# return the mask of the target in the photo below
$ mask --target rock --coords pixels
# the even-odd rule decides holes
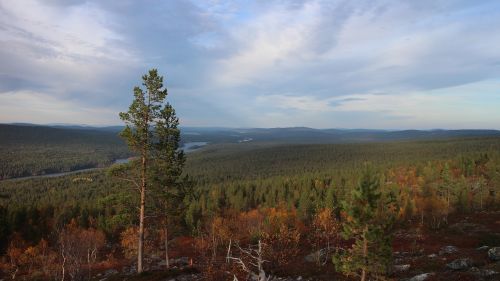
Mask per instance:
[[[499,261],[500,259],[500,247],[494,247],[488,250],[488,256],[491,260],[495,261]]]
[[[109,269],[104,272],[104,276],[108,277],[112,275],[115,275],[119,273],[118,270],[114,269]]]
[[[489,247],[487,246],[482,246],[475,249],[478,251],[484,251],[489,249]]]
[[[447,264],[447,267],[453,270],[463,270],[468,268],[472,266],[472,261],[468,258],[460,258],[462,259],[457,259]]]
[[[322,249],[308,255],[304,257],[304,260],[307,262],[313,263],[324,260],[327,254],[327,249]]]
[[[476,267],[472,267],[469,271],[471,273],[478,276],[483,277],[487,277],[485,278],[491,277],[495,275],[498,275],[499,273],[493,270],[487,269],[480,269]]]
[[[191,260],[187,257],[181,257],[179,258],[173,259],[173,258],[169,260],[170,265],[180,265],[182,266],[189,265],[190,261]],[[162,264],[165,265],[165,263]]]
[[[420,274],[408,279],[405,280],[407,281],[422,281],[426,280],[435,274],[433,273],[422,273],[424,274]]]
[[[450,230],[454,230],[454,231],[468,235],[479,232],[488,232],[489,230],[488,228],[483,225],[476,224],[464,221],[449,226]]]
[[[437,257],[437,255],[433,253],[434,254],[429,254],[427,257],[432,259]]]
[[[411,266],[409,265],[411,264],[404,264],[402,265],[394,265],[393,268],[395,272],[403,272],[409,270]]]
[[[198,274],[184,274],[186,275],[181,275],[176,277],[176,278],[168,280],[171,281],[189,281],[200,280],[201,278],[202,277]]]
[[[128,266],[124,266],[121,271],[122,274],[126,275],[130,275],[134,274],[135,270],[135,269],[131,267],[129,268]]]
[[[299,281],[303,280],[301,275],[300,277],[299,275],[299,278],[298,276],[296,280]]]
[[[454,246],[446,246],[440,249],[442,250],[439,251],[439,255],[448,254],[450,254],[458,252],[458,248]]]

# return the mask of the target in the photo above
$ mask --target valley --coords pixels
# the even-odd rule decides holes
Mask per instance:
[[[280,248],[281,238],[277,236],[266,242],[272,245],[272,256],[286,255],[286,260],[273,260],[269,267],[271,274],[290,280],[300,277],[310,280],[329,280],[332,276],[341,277],[336,271],[329,257],[320,265],[304,263],[305,257],[325,246],[327,229],[316,233],[322,211],[331,210],[331,222],[343,217],[339,205],[342,200],[348,200],[359,182],[367,163],[381,175],[383,192],[393,192],[400,210],[396,217],[393,247],[394,257],[392,278],[402,279],[429,273],[429,280],[446,280],[453,277],[462,280],[475,280],[480,276],[489,281],[499,269],[489,259],[486,251],[475,250],[482,246],[494,247],[500,242],[500,234],[497,229],[500,176],[500,138],[490,134],[483,136],[440,137],[415,141],[408,140],[319,143],[296,142],[290,135],[238,143],[239,136],[227,144],[220,140],[226,137],[210,133],[210,137],[205,136],[186,143],[187,160],[184,175],[189,177],[190,192],[182,199],[183,212],[172,225],[171,258],[193,259],[193,268],[178,264],[180,276],[205,276],[211,263],[223,259],[229,240],[251,243],[255,231],[271,234],[277,231],[283,235],[298,235],[296,240]],[[90,227],[105,234],[109,243],[114,243],[117,250],[101,250],[113,259],[94,268],[94,274],[104,274],[110,270],[116,270],[119,274],[108,278],[127,277],[131,262],[124,254],[127,250],[123,239],[137,221],[132,207],[135,199],[128,183],[112,176],[106,167],[90,170],[66,172],[53,177],[46,176],[0,181],[0,219],[9,227],[0,232],[4,240],[15,233],[34,246],[42,240],[51,242],[56,226]],[[166,274],[155,264],[155,257],[161,254],[161,248],[147,250],[152,260],[147,264],[152,278]],[[450,187],[451,204],[448,208],[437,191]],[[448,264],[458,259],[468,259],[463,270],[451,270]],[[342,239],[333,231],[330,238],[336,249],[343,249]],[[109,149],[109,155],[133,155],[117,146],[117,150]],[[213,236],[220,240],[217,244],[201,245],[201,240]],[[458,251],[452,254],[438,254],[446,246],[457,247]],[[43,147],[61,146],[61,137],[52,143],[48,139]],[[204,246],[216,252],[216,259],[206,256]],[[78,146],[82,147],[103,146],[93,141]],[[238,272],[237,268],[229,265],[217,268]],[[116,159],[116,167],[131,163]],[[76,132],[57,129],[58,134]],[[60,161],[65,161],[69,155],[62,154]],[[475,186],[481,186],[481,192],[471,189]],[[223,274],[218,270],[209,274]],[[9,149],[22,149],[11,145]],[[225,278],[218,275],[209,278]]]

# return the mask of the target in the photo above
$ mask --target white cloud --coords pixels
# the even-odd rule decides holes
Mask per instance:
[[[40,92],[24,91],[10,92],[0,93],[0,119],[3,122],[32,122],[40,124],[57,123],[92,124],[110,125],[117,124],[119,120],[115,111],[111,109],[103,107],[89,106],[82,103],[60,99],[50,94]],[[36,119],[32,118],[36,115]]]
[[[312,1],[306,3],[302,9],[295,11],[291,11],[281,6],[274,6],[251,21],[232,28],[230,33],[234,41],[239,45],[235,54],[220,60],[217,65],[221,71],[215,78],[223,86],[232,86],[251,83],[263,76],[273,76],[271,72],[282,70],[286,67],[292,67],[300,60],[306,59],[309,55],[306,48],[308,37],[318,25],[320,19],[321,5]]]
[[[350,114],[378,115],[377,120],[363,120],[364,127],[377,128],[385,127],[394,128],[488,128],[499,129],[500,119],[498,112],[498,106],[500,102],[500,80],[490,80],[481,82],[429,91],[425,91],[382,93],[355,94],[321,99],[308,96],[277,95],[259,96],[256,101],[262,106],[271,107],[277,113],[272,116],[275,122],[283,124],[295,116],[307,116],[313,120],[318,126],[331,127],[333,123],[338,127],[349,127],[349,123],[338,123],[333,116],[341,114]],[[349,122],[358,122],[353,119]]]
[[[41,93],[57,107],[61,115],[65,106],[78,105],[74,110],[83,112],[93,107],[106,108],[116,113],[125,110],[131,98],[131,87],[140,83],[140,76],[151,67],[157,67],[165,77],[171,100],[178,106],[180,117],[191,125],[258,126],[291,126],[300,125],[330,127],[334,126],[351,127],[436,127],[457,126],[461,122],[489,127],[500,115],[489,104],[500,106],[499,93],[494,91],[483,92],[478,85],[487,85],[500,74],[500,15],[498,2],[357,0],[343,1],[312,0],[302,1],[165,1],[147,5],[131,0],[112,2],[90,0],[56,1],[14,1],[0,0],[0,93]],[[38,116],[55,116],[41,107],[27,116],[21,114],[26,107],[10,103],[18,111],[10,110],[9,120],[18,119],[37,121]],[[104,123],[115,118],[100,110],[91,117],[98,123]],[[459,85],[477,85],[468,88]]]
[[[303,96],[281,95],[261,95],[256,98],[256,101],[261,104],[264,105],[264,104],[271,105],[276,108],[283,109],[291,109],[303,111],[314,111],[319,112],[330,111],[333,109],[328,102],[332,99],[326,99],[322,100],[309,96]]]
[[[97,5],[90,2],[83,2],[79,5],[67,6],[46,5],[42,2],[31,0],[23,1],[4,1],[0,2],[1,24],[4,30],[0,35],[0,39],[16,41],[28,45],[33,45],[47,48],[56,54],[56,58],[61,59],[78,60],[78,58],[99,58],[107,60],[112,59],[131,59],[132,57],[128,50],[119,47],[118,42],[124,39],[121,35],[116,33],[110,28],[113,24],[113,15],[106,12]],[[47,57],[53,59],[55,57]]]

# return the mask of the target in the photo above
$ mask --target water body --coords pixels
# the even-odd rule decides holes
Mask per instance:
[[[40,175],[21,177],[6,179],[0,181],[15,180],[23,180],[28,179],[45,178],[58,177],[75,174],[85,172],[100,170],[107,167],[102,167],[100,168],[89,168],[81,169],[65,172],[53,173]],[[199,149],[208,144],[208,142],[188,142],[183,145],[181,149],[186,153],[192,152]],[[116,159],[113,164],[124,164],[129,162],[133,158],[125,158],[121,159]]]
[[[238,140],[238,144],[239,143],[249,142],[253,140],[253,138],[245,137],[247,138],[241,139],[243,140]]]
[[[122,159],[116,159],[114,162],[114,164],[123,164],[127,163],[132,159],[130,158],[126,158]]]
[[[185,143],[181,148],[186,153],[192,152],[201,148],[207,145],[209,143],[207,142],[187,142],[189,143]]]
[[[85,172],[95,171],[98,170],[104,169],[107,167],[102,167],[100,168],[87,168],[81,169],[65,172],[53,173],[40,175],[21,177],[13,178],[2,180],[0,181],[17,180],[33,179],[40,178],[47,178],[58,177],[75,174]],[[113,164],[123,164],[127,163],[132,159],[130,158],[125,158],[121,159],[116,159]]]

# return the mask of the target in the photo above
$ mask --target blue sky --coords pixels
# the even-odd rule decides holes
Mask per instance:
[[[272,127],[305,126],[320,128],[383,128],[387,129],[476,128],[500,128],[500,1],[389,1],[367,0],[331,1],[271,0],[243,1],[162,1],[0,0],[0,122],[69,123],[96,125],[119,125],[118,112],[126,110],[132,99],[132,87],[141,83],[140,78],[149,68],[156,67],[165,77],[170,99],[185,126]]]

